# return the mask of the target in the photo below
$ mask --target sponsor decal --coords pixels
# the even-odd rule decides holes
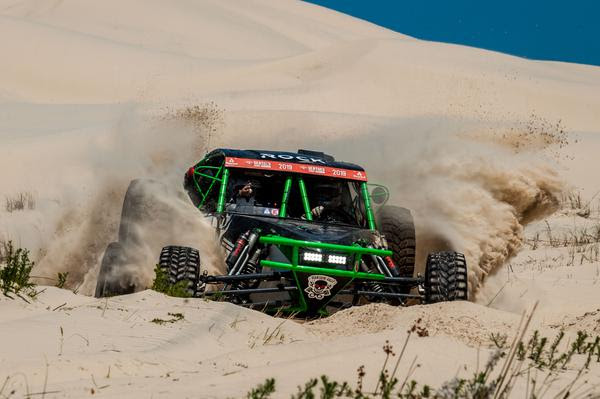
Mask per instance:
[[[310,166],[308,168],[309,173],[318,174],[326,174],[326,170],[324,167]]]
[[[294,173],[302,173],[347,179],[361,181],[367,181],[366,172],[318,165],[311,165],[289,162],[270,161],[230,157],[226,157],[225,167],[254,169],[269,170]]]
[[[308,278],[308,286],[303,290],[308,294],[308,298],[320,300],[324,299],[326,297],[331,295],[331,289],[337,284],[337,280],[329,276],[323,275],[310,275]]]
[[[265,161],[254,160],[251,164],[255,167],[253,168],[268,169],[272,169],[272,165],[271,162]]]
[[[268,158],[276,160],[278,159],[290,161],[291,160],[295,160],[300,162],[309,163],[319,163],[325,165],[326,163],[324,159],[313,157],[309,157],[300,155],[282,154],[260,153],[260,157],[264,159]]]
[[[263,210],[263,214],[265,215],[274,216],[278,216],[279,214],[279,209],[277,208],[266,208]]]
[[[238,158],[227,157],[226,160],[226,165],[232,167],[239,166],[238,162]]]

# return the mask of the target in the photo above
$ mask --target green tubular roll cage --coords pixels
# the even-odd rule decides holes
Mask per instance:
[[[300,285],[298,277],[298,273],[316,274],[324,274],[348,279],[344,285],[344,287],[348,286],[353,280],[360,279],[373,281],[384,280],[386,276],[379,273],[367,273],[358,271],[358,267],[361,261],[362,255],[392,256],[392,251],[387,250],[363,247],[357,244],[353,245],[342,245],[327,243],[297,240],[275,235],[267,235],[259,238],[260,243],[277,245],[282,251],[287,252],[285,249],[291,250],[290,263],[265,260],[260,261],[261,266],[276,269],[290,270],[293,276],[300,294],[298,297],[299,304],[290,308],[281,309],[289,313],[305,311],[308,307],[306,299]],[[355,255],[352,270],[344,270],[303,265],[299,264],[299,252],[300,248],[315,248],[332,250]],[[321,310],[321,315],[327,315],[327,311]]]
[[[226,190],[229,178],[229,169],[225,167],[224,160],[220,166],[212,166],[203,164],[208,160],[205,158],[196,165],[193,169],[193,173],[194,177],[199,176],[211,180],[206,190],[201,189],[196,178],[193,179],[196,190],[200,193],[201,199],[198,207],[201,208],[206,202],[215,184],[220,183],[219,193],[217,202],[216,213],[220,214],[224,212],[226,200]],[[376,230],[376,225],[374,216],[368,191],[367,183],[363,181],[360,184],[360,195],[365,208],[365,213],[367,224],[370,230]],[[301,174],[298,174],[296,178],[298,185],[306,218],[309,222],[313,220],[305,183]],[[279,215],[280,219],[287,217],[287,208],[289,197],[294,177],[290,175],[286,177]],[[216,171],[214,176],[201,172],[207,169]]]

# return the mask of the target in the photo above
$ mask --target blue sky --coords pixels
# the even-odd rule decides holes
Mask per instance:
[[[533,59],[551,60],[600,65],[600,0],[546,0],[497,1],[483,0],[306,0],[374,23],[405,34],[423,39],[461,44],[493,50]]]

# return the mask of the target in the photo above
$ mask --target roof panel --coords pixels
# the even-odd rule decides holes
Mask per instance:
[[[211,154],[220,153],[226,157],[250,159],[261,160],[267,160],[319,166],[344,169],[358,171],[364,171],[364,169],[358,165],[345,162],[331,161],[321,158],[323,157],[288,152],[265,150],[250,150],[230,149],[220,148],[211,152]]]

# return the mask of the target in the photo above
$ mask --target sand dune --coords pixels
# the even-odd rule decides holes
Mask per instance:
[[[468,47],[417,40],[314,5],[289,1],[107,1],[49,2],[1,0],[0,17],[0,201],[22,192],[33,193],[35,208],[12,213],[0,208],[0,238],[31,249],[38,277],[54,278],[57,272],[70,271],[69,289],[79,288],[79,294],[48,287],[32,304],[0,297],[0,380],[21,394],[48,390],[48,397],[79,397],[93,392],[108,397],[171,397],[175,396],[238,397],[265,378],[276,376],[282,396],[310,377],[326,373],[336,378],[353,379],[358,365],[367,365],[369,384],[373,383],[383,358],[381,347],[387,338],[398,348],[418,318],[430,335],[411,339],[407,360],[417,355],[421,366],[413,376],[435,386],[459,373],[467,376],[491,350],[490,333],[513,334],[523,310],[540,301],[532,326],[551,335],[560,329],[598,331],[598,240],[576,246],[570,241],[576,234],[593,237],[599,222],[597,155],[600,147],[600,67],[535,61]],[[216,268],[219,262],[205,225],[179,196],[182,172],[210,147],[222,146],[282,149],[321,148],[341,159],[364,164],[371,178],[392,188],[393,203],[413,207],[417,221],[420,259],[432,248],[449,247],[467,253],[475,301],[400,309],[380,304],[346,310],[326,319],[303,324],[274,318],[229,304],[168,298],[150,291],[107,300],[88,298],[94,289],[98,263],[106,244],[114,239],[124,190],[131,179],[148,176],[168,184],[169,200],[190,223],[185,238],[174,228],[170,237],[204,249]],[[144,264],[138,265],[140,279],[149,285],[157,249],[149,233]],[[585,219],[564,199],[567,192],[579,192],[592,211]],[[185,319],[158,326],[152,319],[170,319],[168,313],[182,313]],[[202,112],[182,117],[177,111],[185,108]],[[408,360],[399,373],[405,375],[410,365]]]

